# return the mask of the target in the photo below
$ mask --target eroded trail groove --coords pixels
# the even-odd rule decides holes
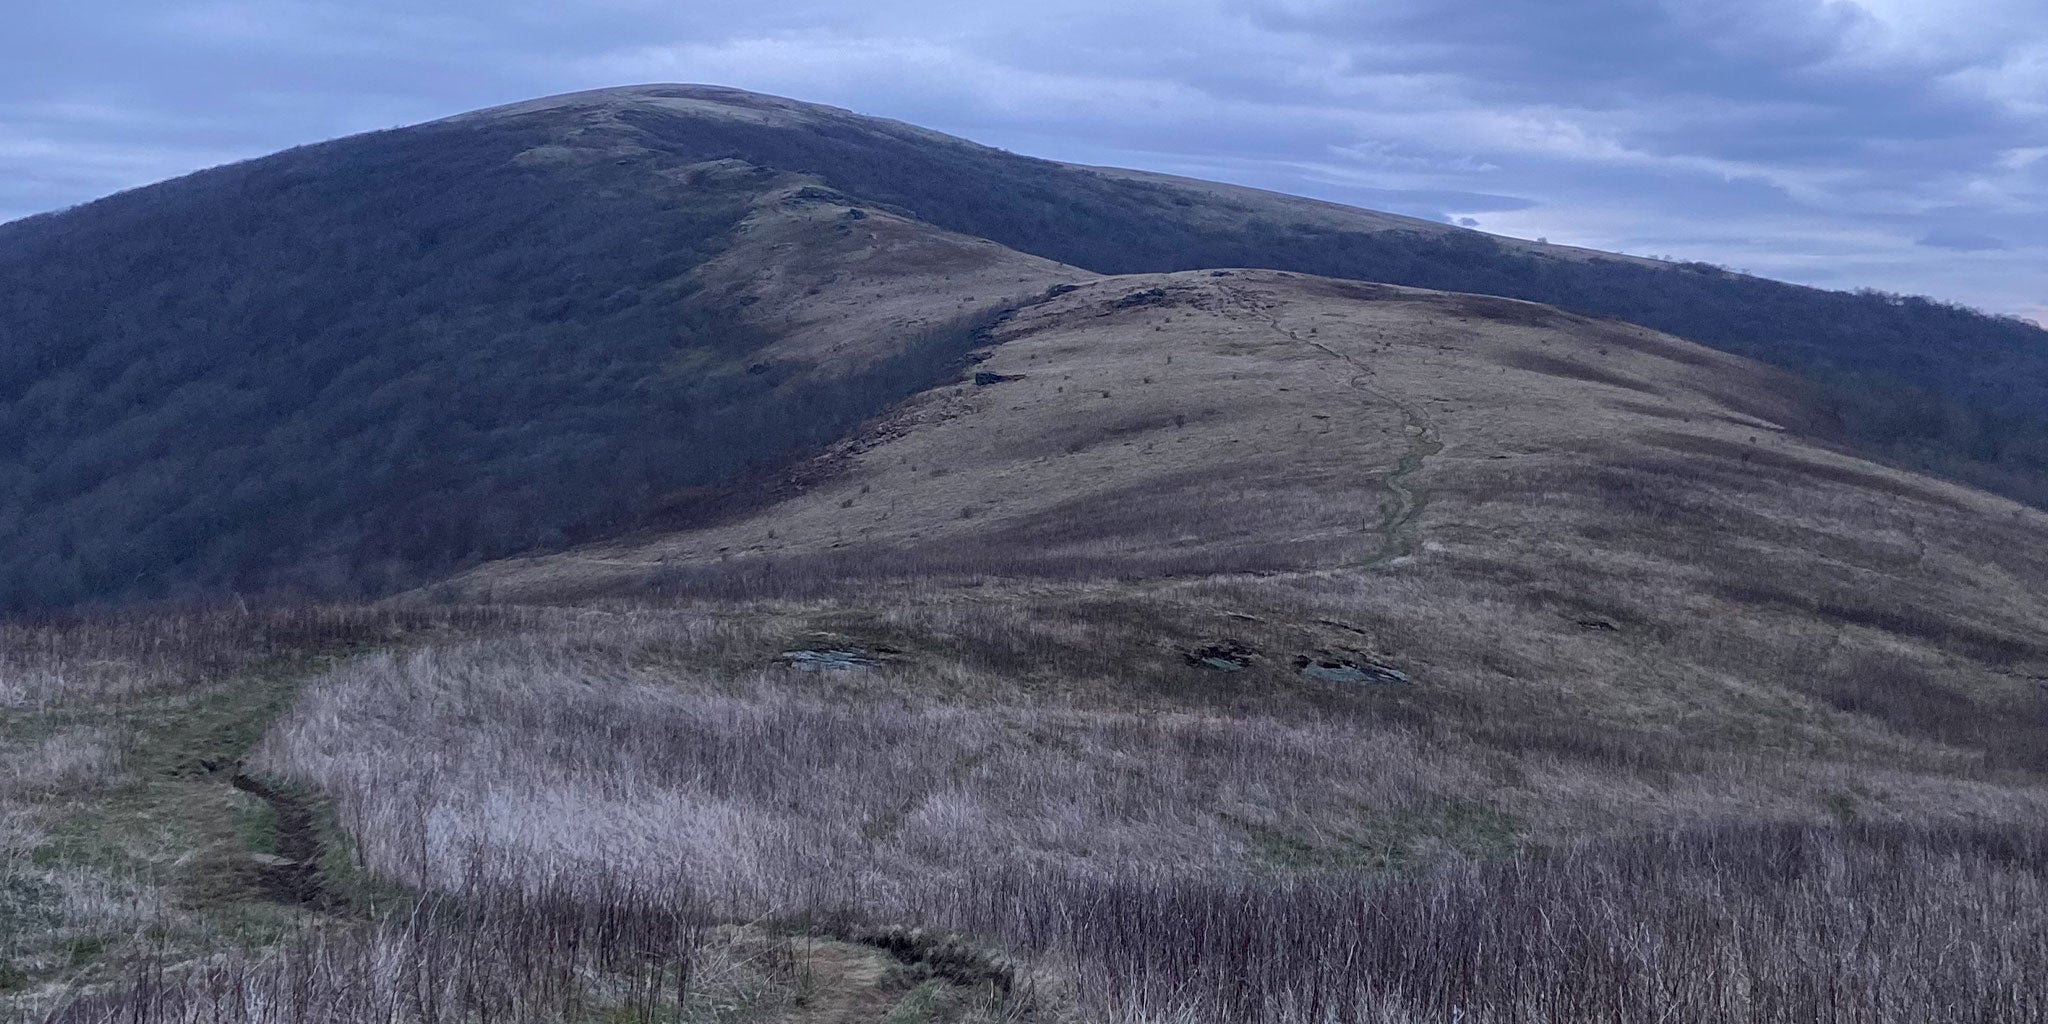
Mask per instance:
[[[230,779],[231,786],[261,799],[271,810],[276,820],[276,856],[259,863],[266,882],[282,900],[314,906],[326,905],[328,897],[318,872],[325,852],[314,812],[298,795],[276,787],[253,775],[237,769]]]
[[[1410,444],[1393,469],[1381,478],[1382,495],[1377,523],[1373,528],[1381,539],[1376,549],[1360,561],[1342,566],[1348,568],[1367,568],[1413,553],[1418,543],[1414,526],[1427,498],[1412,481],[1427,459],[1444,449],[1432,421],[1421,408],[1371,386],[1372,371],[1350,355],[1321,342],[1302,337],[1296,330],[1288,328],[1258,298],[1242,289],[1231,289],[1229,293],[1235,304],[1294,342],[1309,345],[1343,362],[1353,371],[1346,384],[1376,401],[1400,410],[1404,418],[1403,429]]]

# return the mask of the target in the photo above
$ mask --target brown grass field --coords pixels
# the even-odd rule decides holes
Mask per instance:
[[[136,614],[0,627],[0,1005],[50,1022],[366,1021],[1859,1022],[2048,1021],[2048,607],[2048,521],[2038,511],[1854,457],[1790,377],[1651,332],[1523,303],[1240,270],[1108,279],[994,259],[948,286],[946,316],[984,300],[1013,304],[977,364],[797,470],[775,500],[682,530],[490,565],[378,607]],[[918,328],[901,254],[947,240],[887,240],[879,225],[860,271],[738,282],[805,353],[855,359],[860,335]],[[778,246],[836,230],[844,211],[808,199],[763,213],[754,241]],[[803,302],[877,297],[874,321],[793,320]]]

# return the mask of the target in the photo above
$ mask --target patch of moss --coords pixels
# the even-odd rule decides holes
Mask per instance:
[[[260,800],[249,799],[236,801],[234,812],[236,830],[239,834],[242,848],[255,853],[278,854],[278,817],[270,805]]]

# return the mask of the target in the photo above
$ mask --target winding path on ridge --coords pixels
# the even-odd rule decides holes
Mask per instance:
[[[1411,440],[1408,449],[1380,482],[1384,490],[1376,530],[1380,537],[1378,548],[1362,560],[1339,568],[1370,568],[1412,553],[1416,547],[1413,525],[1424,504],[1424,497],[1411,480],[1424,466],[1427,457],[1440,453],[1444,447],[1429,416],[1420,409],[1370,385],[1373,372],[1350,355],[1320,342],[1302,337],[1296,330],[1289,328],[1252,294],[1238,287],[1227,290],[1233,304],[1294,342],[1309,345],[1346,363],[1354,372],[1346,384],[1379,402],[1392,406],[1404,415],[1403,433]]]

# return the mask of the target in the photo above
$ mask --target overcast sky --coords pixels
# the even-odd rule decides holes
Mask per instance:
[[[1193,174],[1591,247],[1709,261],[1807,283],[1924,293],[2000,311],[2048,319],[2048,3],[2035,0],[1129,0],[777,2],[773,0],[432,0],[70,0],[0,13],[0,220],[71,205],[126,187],[297,144],[578,88],[663,81],[727,84],[896,117],[1031,155]]]

